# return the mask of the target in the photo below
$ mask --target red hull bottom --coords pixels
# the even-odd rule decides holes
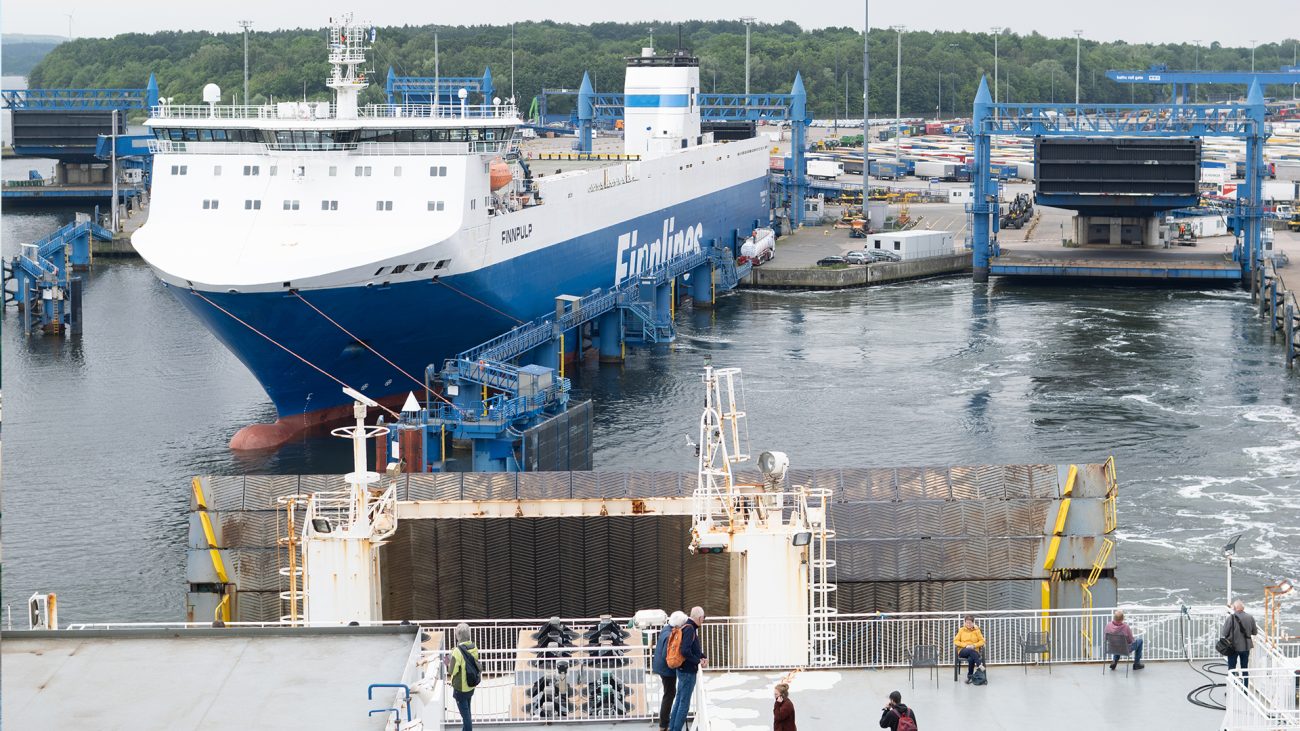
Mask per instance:
[[[281,417],[272,423],[258,423],[242,427],[232,438],[229,445],[232,450],[243,451],[255,451],[275,449],[308,436],[323,434],[336,427],[351,424],[354,420],[352,405],[342,405],[287,417]],[[395,410],[401,406],[405,399],[405,393],[378,399],[379,403]],[[388,414],[376,409],[371,409],[366,422],[372,423],[378,412]]]

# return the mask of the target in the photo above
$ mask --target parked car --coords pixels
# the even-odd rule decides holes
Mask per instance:
[[[846,262],[850,264],[867,264],[873,259],[868,252],[864,251],[850,251],[845,256]]]
[[[881,261],[894,262],[901,261],[901,257],[898,253],[891,251],[876,249],[872,249],[867,252],[871,257],[872,261]]]
[[[847,264],[848,262],[844,256],[832,255],[833,256],[828,256],[821,259],[816,262],[817,266],[833,266]]]

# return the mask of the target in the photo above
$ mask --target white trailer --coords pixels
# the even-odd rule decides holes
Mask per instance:
[[[844,173],[842,164],[835,160],[819,159],[809,159],[807,162],[807,175],[812,178],[834,180]]]
[[[939,161],[917,161],[915,164],[915,176],[919,178],[937,178],[943,180],[947,180],[955,178],[958,165],[954,163]]]
[[[877,233],[870,236],[870,249],[890,251],[896,254],[904,261],[954,254],[954,233],[946,231],[926,230],[910,230]]]
[[[1262,199],[1266,202],[1291,202],[1297,200],[1297,189],[1298,183],[1294,181],[1276,181],[1263,181],[1262,190]]]

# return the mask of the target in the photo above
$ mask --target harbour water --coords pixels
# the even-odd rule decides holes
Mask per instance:
[[[1121,477],[1119,571],[1122,601],[1204,603],[1223,598],[1221,546],[1227,536],[1244,531],[1233,582],[1250,597],[1279,575],[1300,576],[1300,379],[1277,365],[1281,356],[1240,291],[1099,287],[978,286],[959,278],[832,293],[743,292],[722,298],[714,311],[682,311],[677,343],[634,352],[622,368],[586,364],[572,372],[577,398],[594,398],[596,469],[693,469],[702,363],[743,367],[753,450],[780,449],[799,467],[1098,461],[1114,454]],[[196,474],[345,472],[348,458],[344,444],[328,437],[303,440],[273,454],[235,455],[225,445],[239,426],[274,419],[273,407],[243,366],[178,306],[141,261],[118,261],[98,263],[85,288],[85,331],[72,339],[22,336],[14,310],[4,313],[4,603],[19,605],[34,590],[58,591],[63,621],[177,620],[182,614],[189,477]],[[3,216],[4,256],[72,217],[64,213]]]

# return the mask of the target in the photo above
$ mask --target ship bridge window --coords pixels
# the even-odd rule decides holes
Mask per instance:
[[[199,130],[192,128],[188,128],[183,131],[185,141],[198,141],[199,138],[198,134]]]
[[[455,142],[462,142],[466,141],[466,136],[467,132],[465,129],[457,128],[448,130],[448,141]]]
[[[419,129],[417,130],[412,130],[412,142],[431,142],[431,131],[427,129]]]
[[[228,141],[227,131],[223,129],[215,129],[210,131],[213,141]]]
[[[200,141],[213,141],[213,135],[211,129],[199,129],[199,135]]]

